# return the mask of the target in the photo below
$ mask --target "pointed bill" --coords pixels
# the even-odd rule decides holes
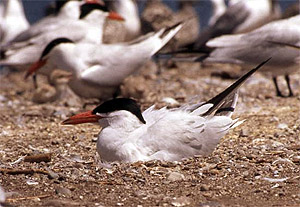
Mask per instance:
[[[44,59],[40,60],[33,64],[31,66],[27,71],[27,73],[25,75],[25,79],[26,79],[31,75],[37,71],[37,70],[45,65],[47,61],[47,59],[42,60]]]
[[[120,15],[116,12],[112,11],[110,12],[109,13],[108,18],[112,20],[123,21],[125,21],[125,19]]]
[[[100,118],[101,120],[101,117],[97,115],[92,113],[92,111],[88,111],[86,112],[80,113],[71,117],[67,119],[62,122],[63,125],[73,125],[85,123],[97,123]]]

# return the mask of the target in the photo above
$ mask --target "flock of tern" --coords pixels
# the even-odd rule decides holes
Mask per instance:
[[[289,76],[299,70],[300,60],[300,14],[281,19],[281,11],[277,1],[261,0],[230,0],[227,7],[223,0],[211,0],[214,10],[208,26],[200,32],[198,19],[194,14],[194,4],[202,2],[182,1],[180,12],[174,12],[159,0],[147,0],[144,11],[140,16],[136,0],[119,0],[109,1],[93,0],[71,1],[57,1],[55,13],[32,25],[27,22],[21,0],[6,0],[0,4],[0,65],[25,71],[27,78],[36,74],[46,75],[50,80],[54,77],[62,77],[56,73],[57,68],[63,71],[69,87],[74,93],[83,98],[96,98],[104,102],[93,110],[78,114],[64,121],[63,124],[99,123],[102,128],[98,138],[97,150],[102,160],[108,162],[115,161],[126,162],[145,161],[155,159],[173,161],[199,154],[206,155],[213,151],[223,136],[232,128],[243,122],[236,119],[231,119],[238,97],[238,88],[257,70],[272,75],[278,96],[284,96],[277,84],[277,76],[284,75],[289,91],[289,97],[294,95],[290,82]],[[116,98],[119,87],[125,78],[136,72],[154,55],[160,56],[160,50],[167,45],[168,53],[174,60],[184,52],[192,56],[191,60],[206,63],[228,63],[241,65],[249,71],[221,93],[208,101],[195,104],[187,104],[175,109],[162,108],[158,110],[153,106],[142,112],[136,101],[128,98]],[[113,32],[118,37],[121,32],[125,33],[123,42],[104,44],[103,39],[108,20],[119,26]]]

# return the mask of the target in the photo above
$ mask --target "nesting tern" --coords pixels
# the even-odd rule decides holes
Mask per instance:
[[[134,100],[125,98],[112,99],[102,104],[91,111],[84,112],[73,116],[62,122],[64,124],[98,123],[103,127],[98,137],[97,146],[97,150],[102,160],[106,162],[116,161],[123,162],[147,161],[153,159],[171,161],[179,160],[196,155],[207,155],[214,150],[223,136],[232,128],[241,123],[238,119],[231,119],[231,116],[236,106],[238,96],[237,91],[240,85],[246,81],[252,74],[265,64],[268,59],[246,74],[221,93],[208,101],[204,103],[200,103],[169,110],[165,108],[157,110],[153,106],[149,108],[142,113],[138,105]]]

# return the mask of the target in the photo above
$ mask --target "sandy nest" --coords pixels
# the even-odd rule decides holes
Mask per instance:
[[[67,126],[60,125],[61,121],[73,114],[83,111],[83,102],[75,104],[66,103],[63,99],[53,103],[41,104],[32,103],[31,99],[34,89],[31,81],[24,82],[22,73],[1,73],[0,96],[0,171],[0,184],[7,193],[6,203],[16,206],[160,206],[300,206],[300,89],[300,74],[295,74],[291,76],[295,97],[289,98],[276,98],[272,80],[258,73],[241,87],[238,105],[233,116],[246,120],[243,124],[232,130],[222,139],[217,149],[210,155],[206,157],[197,156],[177,162],[152,161],[129,164],[113,163],[109,165],[101,164],[96,153],[96,142],[100,127],[95,125]],[[228,86],[233,80],[220,78],[226,74],[241,75],[238,67],[216,65],[204,68],[197,64],[169,64],[170,68],[162,67],[158,76],[156,64],[149,62],[139,73],[127,79],[122,87],[122,95],[134,97],[141,103],[143,109],[153,104],[161,107],[166,105],[177,106],[190,101],[206,101]],[[280,87],[286,89],[285,81],[281,81]],[[96,105],[89,105],[85,108],[92,108]],[[40,154],[42,159],[36,159]]]

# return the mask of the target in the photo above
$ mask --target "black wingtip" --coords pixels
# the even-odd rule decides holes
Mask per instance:
[[[258,70],[269,61],[271,60],[271,57],[270,57],[248,72],[236,81],[222,92],[205,103],[206,104],[210,103],[213,104],[213,108],[212,106],[204,115],[208,115],[212,113],[214,111],[219,108],[222,103],[226,98],[240,87],[250,76]]]

